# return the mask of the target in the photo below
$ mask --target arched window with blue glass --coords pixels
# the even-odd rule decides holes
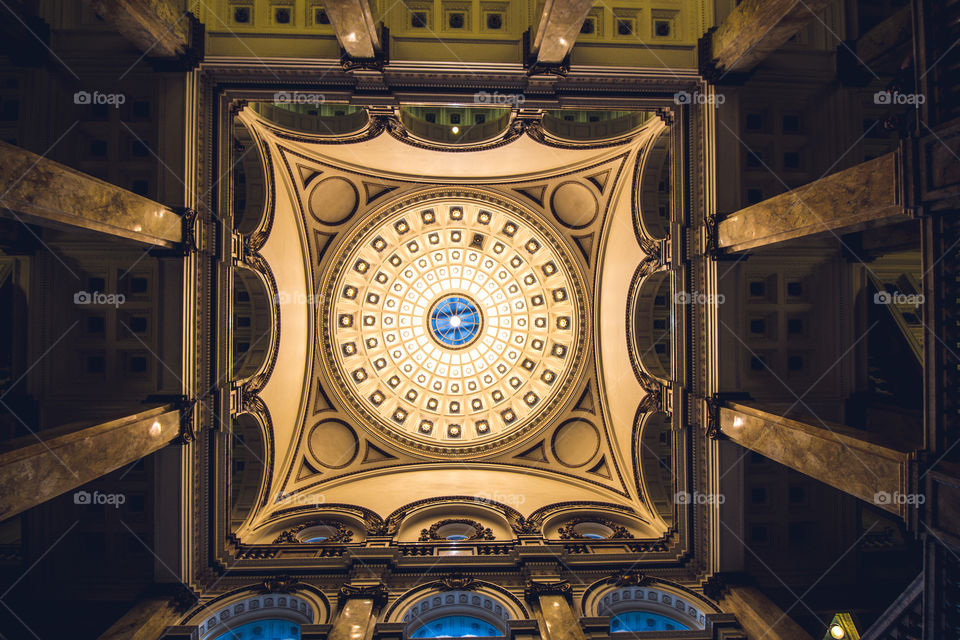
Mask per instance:
[[[630,611],[618,614],[611,618],[610,627],[611,633],[624,632],[680,631],[686,631],[691,629],[676,619],[659,614],[646,611]]]
[[[467,615],[452,615],[440,617],[424,624],[414,631],[409,637],[413,639],[422,638],[451,638],[474,637],[500,637],[504,635],[502,631],[489,622],[479,618]]]
[[[217,636],[212,640],[300,640],[300,626],[293,622],[282,619],[262,619],[239,625]]]
[[[507,621],[512,617],[507,607],[495,597],[475,591],[447,591],[430,594],[420,598],[407,610],[402,619],[406,624],[407,637],[413,639],[446,638],[504,638],[507,634]]]
[[[301,640],[301,625],[320,624],[329,619],[329,605],[319,593],[251,593],[252,590],[246,590],[207,606],[182,624],[196,627],[198,640]]]
[[[592,593],[585,594],[584,614],[609,617],[609,629],[612,639],[631,638],[649,633],[702,630],[707,626],[706,614],[716,612],[715,608],[700,596],[679,586],[662,582],[652,582],[648,579],[641,578],[644,584],[617,587],[609,582]]]

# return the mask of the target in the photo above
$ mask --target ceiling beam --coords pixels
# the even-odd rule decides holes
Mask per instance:
[[[531,52],[536,56],[536,62],[541,65],[548,66],[560,65],[571,52],[584,21],[593,5],[593,0],[547,0],[539,23]]]
[[[166,446],[180,435],[181,410],[170,403],[112,421],[80,429],[65,427],[43,431],[8,442],[0,453],[0,520],[6,519],[136,461]],[[94,501],[96,496],[77,494],[74,501],[80,504]]]
[[[748,449],[905,519],[912,505],[900,500],[916,491],[911,477],[913,464],[911,454],[879,443],[869,433],[817,420],[817,424],[803,422],[743,404],[729,402],[719,410],[719,424],[721,432],[735,442]]]
[[[750,72],[762,60],[781,47],[821,11],[830,4],[832,0],[743,0],[708,37],[709,50],[705,52],[709,57],[702,75],[716,80],[729,74],[743,75]]]
[[[839,235],[890,222],[909,220],[903,202],[902,188],[903,172],[900,152],[892,152],[768,199],[730,214],[720,221],[717,228],[718,248],[726,252],[737,252],[827,232]]]
[[[169,0],[86,0],[97,15],[114,26],[120,34],[151,58],[174,59],[184,57],[191,46],[191,17],[189,13],[177,7]]]
[[[182,217],[169,208],[146,198],[5,142],[0,142],[0,214],[24,222],[57,228],[80,229],[132,240],[147,245],[173,249],[183,240]]]

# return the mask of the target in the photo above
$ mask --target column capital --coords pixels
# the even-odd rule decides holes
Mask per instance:
[[[348,584],[341,586],[338,592],[338,607],[342,608],[346,602],[352,599],[367,599],[372,600],[375,606],[379,607],[386,604],[389,594],[388,588],[382,583],[370,585],[365,585],[357,586]]]
[[[524,596],[526,600],[531,601],[535,600],[543,596],[558,595],[568,599],[572,599],[572,586],[568,580],[545,581],[529,580],[524,591]]]

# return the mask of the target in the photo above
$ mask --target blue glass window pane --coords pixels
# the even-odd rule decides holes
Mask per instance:
[[[420,638],[438,638],[449,637],[453,638],[472,637],[500,637],[505,635],[491,624],[481,619],[469,616],[446,616],[434,620],[418,628],[409,638],[415,639]]]
[[[462,296],[452,295],[440,300],[434,307],[430,315],[430,329],[435,339],[441,344],[456,348],[466,345],[476,338],[481,328],[481,316],[473,302]]]
[[[274,619],[264,619],[247,623],[237,627],[214,638],[214,640],[299,640],[300,636],[299,625],[286,620]]]
[[[654,613],[635,611],[622,613],[611,618],[610,632],[630,632],[686,630],[690,630],[689,627],[669,617]]]

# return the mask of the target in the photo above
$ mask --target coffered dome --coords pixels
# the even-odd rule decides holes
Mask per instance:
[[[587,320],[583,283],[561,241],[531,214],[501,201],[477,194],[443,193],[394,206],[358,229],[344,244],[330,274],[321,327],[330,369],[344,398],[383,433],[404,444],[432,453],[477,453],[514,440],[533,429],[556,409],[582,365]]]

